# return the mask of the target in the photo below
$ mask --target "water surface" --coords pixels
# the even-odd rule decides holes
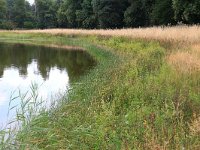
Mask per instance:
[[[66,50],[55,48],[51,48],[40,46],[35,46],[20,44],[14,44],[0,43],[0,124],[4,124],[8,120],[7,113],[9,108],[9,104],[12,94],[12,97],[19,95],[19,91],[22,93],[26,93],[30,88],[31,84],[37,84],[39,88],[38,87],[39,96],[44,100],[50,100],[54,96],[59,93],[65,93],[70,87],[70,82],[76,82],[79,77],[88,71],[91,67],[95,65],[94,61],[90,55],[84,51],[78,50],[79,51],[71,50]],[[12,105],[20,104],[20,100],[19,98],[12,101]]]

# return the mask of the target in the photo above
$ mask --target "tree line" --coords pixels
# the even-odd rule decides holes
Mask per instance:
[[[156,25],[175,25],[180,23],[187,24],[196,24],[200,23],[200,0],[132,0],[35,0],[35,3],[32,5],[28,2],[24,0],[0,0],[0,29],[18,29],[22,28],[26,29],[41,28],[39,29],[50,28],[84,28],[88,29],[99,28],[111,28],[134,27],[144,27]]]

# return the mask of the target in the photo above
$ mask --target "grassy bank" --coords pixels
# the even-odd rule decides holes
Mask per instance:
[[[178,54],[187,53],[190,57],[194,53],[199,53],[187,45],[187,47],[175,47],[174,44],[167,41],[144,40],[130,39],[130,37],[101,36],[93,35],[86,36],[80,35],[72,36],[63,34],[25,33],[20,34],[9,32],[2,32],[0,37],[9,43],[9,38],[20,39],[13,41],[34,44],[42,44],[47,45],[51,44],[58,45],[69,45],[82,47],[88,51],[97,61],[98,65],[86,75],[81,78],[78,84],[71,85],[73,90],[69,91],[68,97],[63,100],[57,107],[49,111],[43,112],[39,116],[35,118],[18,133],[16,137],[16,144],[12,145],[9,141],[2,146],[10,146],[27,149],[120,149],[200,149],[200,131],[199,127],[200,123],[199,115],[200,95],[200,79],[198,65],[199,56],[195,63],[191,62],[187,63],[188,70],[183,72],[185,65],[181,65],[180,60],[185,57],[178,58]]]

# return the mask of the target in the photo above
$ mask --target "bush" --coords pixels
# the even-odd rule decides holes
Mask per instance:
[[[11,21],[2,21],[0,24],[0,29],[2,29],[11,30],[16,28],[16,25]]]
[[[24,24],[24,28],[27,29],[31,29],[36,27],[34,26],[36,26],[34,22],[29,21],[25,21]]]

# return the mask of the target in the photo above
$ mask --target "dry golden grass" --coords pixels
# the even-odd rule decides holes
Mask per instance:
[[[82,51],[86,50],[81,47],[76,46],[72,46],[64,45],[65,46],[61,45],[49,44],[51,45],[44,45],[47,47],[53,48],[57,48],[65,50],[71,50],[69,51],[73,50],[80,51]]]
[[[200,58],[200,44],[195,44],[197,45],[193,45],[192,48],[193,53],[196,54],[197,57]]]
[[[124,29],[118,29],[110,30],[112,29],[104,30],[95,30],[75,29],[55,29],[35,30],[16,30],[13,32],[34,33],[47,33],[54,34],[73,35],[93,35],[112,36],[119,36],[135,38],[150,39],[160,40],[165,41],[179,42],[192,43],[192,44],[200,42],[200,26],[185,26],[165,27],[154,27],[144,28]],[[0,32],[4,32],[6,31],[2,31]]]
[[[149,141],[148,141],[145,149],[152,150],[166,150],[165,146],[162,146],[157,143],[156,140],[151,140]]]
[[[171,53],[173,54],[169,55],[168,60],[169,64],[173,65],[176,69],[184,73],[188,73],[200,71],[200,44],[191,44],[187,51],[181,51],[181,50],[175,53]]]
[[[191,52],[178,52],[174,54],[169,55],[168,62],[172,65],[179,71],[183,72],[184,73],[190,73],[196,71],[194,72],[199,71],[200,71],[200,58],[198,58],[194,52],[190,53]]]
[[[190,131],[192,135],[200,135],[200,117],[198,117],[195,115],[193,120],[190,125]]]

